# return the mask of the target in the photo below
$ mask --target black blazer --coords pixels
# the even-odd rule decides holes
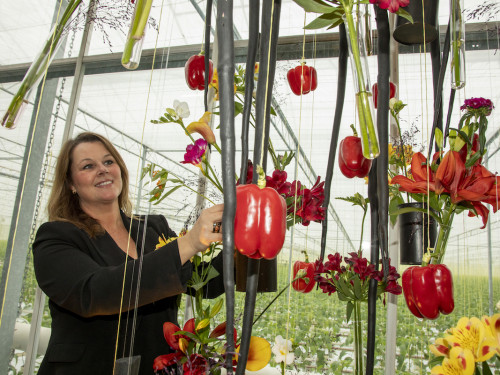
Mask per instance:
[[[134,336],[133,355],[141,355],[140,375],[153,374],[153,360],[159,355],[171,352],[163,336],[162,325],[167,321],[177,323],[177,300],[179,295],[186,290],[186,284],[192,274],[192,266],[189,261],[182,267],[176,240],[155,251],[159,238],[162,234],[167,238],[176,236],[163,216],[151,215],[141,220],[133,220],[131,235],[135,241],[138,253],[144,252],[142,268],[139,261],[126,256],[107,233],[92,239],[86,232],[67,222],[48,222],[39,227],[33,247],[34,267],[38,284],[48,297],[52,320],[52,329],[47,351],[39,370],[38,375],[112,375],[114,362],[120,304],[123,298],[117,358],[130,356],[131,337]],[[223,292],[222,276],[209,284],[211,298]],[[216,269],[222,274],[222,257],[218,256],[213,263]],[[122,218],[126,228],[130,227],[130,219],[122,213]],[[138,310],[134,309],[138,279],[140,290],[137,300]],[[137,315],[135,335],[132,334],[134,311]],[[145,221],[147,228],[143,237]]]

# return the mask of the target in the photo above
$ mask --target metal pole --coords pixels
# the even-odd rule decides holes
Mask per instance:
[[[91,39],[96,4],[96,0],[91,0],[89,6],[80,48],[79,54],[77,59],[73,83],[64,132],[63,135],[63,142],[70,138],[71,138],[73,132],[74,124],[78,110],[78,104],[80,96],[83,80],[85,73],[85,65],[82,60],[88,51]]]
[[[385,375],[396,375],[396,348],[397,326],[397,308],[398,296],[388,293],[387,299],[386,320],[386,339],[385,362]],[[388,243],[388,248],[389,256],[393,265],[399,264],[399,248],[398,244],[399,232],[399,228],[397,224],[393,227],[389,224]],[[391,37],[390,48],[391,53],[390,56],[391,61],[390,76],[390,81],[398,86],[399,82],[398,55],[398,50],[399,44]],[[389,139],[391,140],[399,138],[398,129],[394,119],[390,117],[390,128]],[[391,33],[394,28],[396,18],[394,14],[389,14],[389,21]]]

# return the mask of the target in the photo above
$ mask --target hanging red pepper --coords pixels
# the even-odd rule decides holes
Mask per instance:
[[[286,204],[285,199],[272,188],[261,188],[254,184],[237,186],[236,193],[237,205],[235,219],[235,231],[234,236],[235,246],[240,253],[254,259],[273,259],[279,254],[284,242],[286,231]]]
[[[306,66],[304,62],[303,64],[289,70],[287,74],[287,79],[291,89],[294,94],[299,96],[302,94],[306,94],[313,91],[317,88],[317,73],[315,67]]]
[[[430,264],[426,266],[414,266],[410,267],[403,272],[402,279],[402,285],[405,298],[408,307],[413,314],[419,318],[436,319],[441,313],[446,315],[452,312],[454,308],[453,289],[453,282],[450,270],[443,264]]]
[[[299,261],[295,261],[293,268],[293,278],[296,279],[299,273],[304,276],[292,282],[293,289],[299,292],[304,293],[309,293],[314,288],[315,284],[314,276],[315,270],[315,263],[309,263],[307,253],[303,252],[306,256],[305,262]]]
[[[374,108],[377,109],[378,97],[378,85],[379,84],[375,83],[374,84],[372,87],[373,98],[374,104]],[[396,91],[396,86],[394,83],[390,82],[389,84],[390,86],[390,92],[389,99],[391,99],[395,97]]]
[[[356,177],[363,178],[367,176],[371,168],[372,160],[364,158],[362,151],[361,139],[357,136],[357,132],[352,124],[351,127],[355,136],[349,136],[342,140],[339,146],[339,153],[338,162],[341,172],[345,177],[350,178]]]
[[[202,54],[198,54],[190,57],[187,61],[184,68],[185,72],[185,76],[186,82],[188,86],[191,90],[204,90],[205,86],[205,56]],[[209,60],[209,77],[208,82],[210,83],[212,79],[213,73],[213,64],[211,60]]]

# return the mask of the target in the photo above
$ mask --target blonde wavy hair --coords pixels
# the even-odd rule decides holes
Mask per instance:
[[[71,188],[72,183],[71,178],[71,168],[73,160],[73,151],[78,144],[101,142],[115,160],[121,170],[122,186],[122,190],[118,198],[119,207],[126,215],[131,216],[132,205],[129,199],[129,177],[127,168],[121,156],[111,142],[101,135],[91,132],[83,132],[73,139],[66,141],[62,147],[57,160],[53,185],[47,206],[49,221],[63,221],[72,223],[76,226],[84,230],[92,237],[105,232],[102,226],[93,218],[88,215],[81,209],[78,195],[72,193]]]

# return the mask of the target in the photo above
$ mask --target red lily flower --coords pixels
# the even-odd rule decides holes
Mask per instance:
[[[410,193],[427,194],[428,190],[435,191],[435,176],[430,167],[427,167],[427,160],[423,154],[418,152],[413,155],[411,163],[411,173],[414,179],[414,181],[402,175],[399,175],[392,178],[391,184],[400,184],[400,191],[405,191]]]
[[[153,366],[153,370],[156,372],[160,371],[165,370],[170,366],[171,366],[177,363],[183,357],[183,353],[179,352],[173,352],[175,353],[170,353],[165,355],[161,355],[155,358],[154,361]]]
[[[163,326],[163,331],[165,339],[170,347],[174,350],[179,351],[179,350],[183,351],[182,349],[185,344],[190,340],[187,336],[179,334],[174,334],[181,330],[178,326],[173,323],[169,322],[165,322]],[[195,331],[195,320],[196,319],[192,318],[185,323],[183,330],[187,332],[194,333]]]

